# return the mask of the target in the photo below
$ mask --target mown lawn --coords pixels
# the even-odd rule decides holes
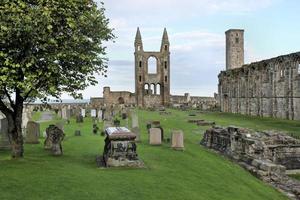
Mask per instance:
[[[135,199],[146,200],[225,200],[273,200],[288,199],[283,195],[254,177],[237,165],[199,145],[199,142],[206,127],[197,127],[196,125],[187,123],[188,118],[201,118],[215,121],[222,125],[234,125],[251,127],[257,129],[278,129],[290,132],[291,131],[300,132],[299,122],[294,122],[269,119],[260,119],[235,115],[216,113],[209,113],[199,114],[195,117],[189,117],[187,112],[171,110],[172,115],[160,115],[156,112],[151,112],[140,110],[138,112],[142,138],[142,143],[138,144],[138,151],[140,158],[146,163],[147,169],[96,169],[95,157],[103,151],[104,137],[92,134],[92,122],[91,118],[85,118],[85,124],[75,124],[74,118],[69,125],[65,125],[66,138],[63,143],[64,155],[60,157],[53,157],[43,149],[43,138],[40,139],[41,143],[36,145],[25,145],[25,158],[20,160],[11,160],[8,152],[0,152],[0,199],[20,199],[24,200],[45,199],[76,199],[131,200]],[[168,143],[161,146],[148,146],[145,123],[149,120],[160,120],[165,130],[165,136],[169,138],[171,129],[182,129],[185,134],[185,151],[173,151]],[[82,136],[78,137],[73,136],[76,129],[82,130]],[[41,124],[42,132],[51,122]]]

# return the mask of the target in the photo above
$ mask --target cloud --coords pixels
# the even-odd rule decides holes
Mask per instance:
[[[269,7],[280,0],[184,0],[107,0],[103,0],[106,11],[106,15],[110,20],[110,27],[115,28],[114,32],[117,37],[114,43],[110,42],[105,44],[107,47],[107,55],[109,59],[108,78],[98,76],[99,84],[95,87],[90,87],[83,93],[86,98],[92,96],[102,96],[102,88],[105,86],[110,86],[112,90],[122,90],[134,92],[134,39],[137,26],[140,27],[145,50],[157,51],[160,49],[163,27],[167,27],[169,35],[171,55],[171,94],[182,94],[185,92],[189,92],[194,95],[212,96],[217,90],[217,76],[219,72],[225,68],[225,40],[224,29],[220,33],[220,29],[229,26],[232,22],[217,28],[213,28],[211,24],[206,25],[202,22],[213,16],[216,20],[225,16],[234,17],[242,15],[247,15]],[[260,58],[255,52],[254,48],[246,47],[246,61],[254,61]]]

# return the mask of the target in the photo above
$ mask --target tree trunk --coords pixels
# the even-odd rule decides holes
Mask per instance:
[[[17,112],[13,114],[17,115],[15,117],[11,116],[7,117],[8,121],[8,127],[9,125],[8,131],[9,129],[9,136],[11,144],[12,152],[11,151],[12,158],[18,158],[23,157],[24,149],[23,145],[23,141],[22,128],[21,129],[22,123],[22,113]]]

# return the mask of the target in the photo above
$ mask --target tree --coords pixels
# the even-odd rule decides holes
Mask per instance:
[[[21,127],[22,119],[23,104],[30,99],[40,98],[43,99],[49,96],[58,97],[64,92],[69,94],[75,98],[82,97],[77,91],[85,89],[88,85],[95,85],[97,82],[94,74],[100,74],[106,76],[107,60],[103,42],[115,39],[112,30],[108,26],[109,20],[105,17],[103,4],[102,2],[98,8],[96,3],[92,0],[1,0],[0,9],[0,110],[7,118],[9,126],[9,135],[12,147],[12,157],[16,158],[23,157],[23,140]]]

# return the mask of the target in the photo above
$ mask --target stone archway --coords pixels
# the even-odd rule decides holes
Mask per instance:
[[[118,103],[121,104],[125,104],[124,98],[123,97],[119,97],[118,99]]]

